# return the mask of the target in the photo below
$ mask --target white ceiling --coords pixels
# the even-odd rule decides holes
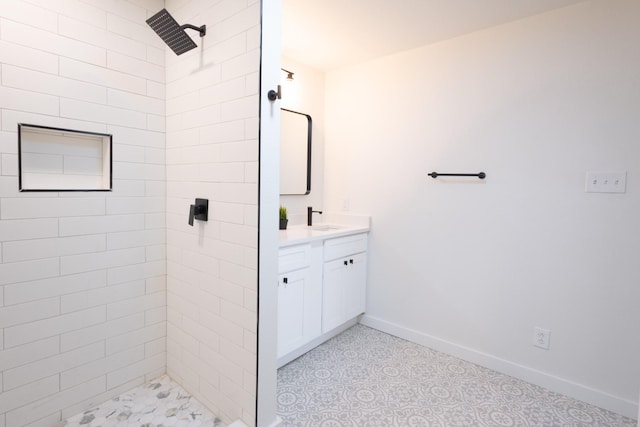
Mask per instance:
[[[448,39],[479,30],[581,2],[586,0],[283,0],[283,55],[317,69],[325,71]]]

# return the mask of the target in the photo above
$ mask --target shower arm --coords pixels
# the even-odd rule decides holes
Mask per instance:
[[[206,25],[199,27],[189,24],[185,24],[180,26],[181,29],[190,29],[198,31],[200,33],[200,37],[204,37],[206,34]]]

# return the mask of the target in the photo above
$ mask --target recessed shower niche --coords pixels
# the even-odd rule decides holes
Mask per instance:
[[[27,124],[18,124],[19,187],[19,191],[112,191],[112,135],[49,127]]]

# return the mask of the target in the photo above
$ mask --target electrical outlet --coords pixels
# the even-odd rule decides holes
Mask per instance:
[[[535,327],[534,330],[533,345],[543,349],[548,350],[550,345],[550,330],[544,329],[539,327]]]
[[[585,180],[585,191],[591,193],[626,193],[626,174],[625,170],[620,172],[587,172]]]

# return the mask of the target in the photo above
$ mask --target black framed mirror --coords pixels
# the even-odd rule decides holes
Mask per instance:
[[[281,136],[280,159],[280,195],[306,195],[310,193],[311,187],[311,162],[312,158],[311,154],[312,140],[312,119],[310,115],[282,108],[281,111]]]

